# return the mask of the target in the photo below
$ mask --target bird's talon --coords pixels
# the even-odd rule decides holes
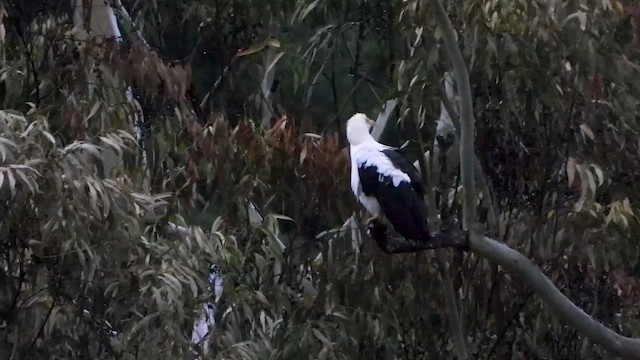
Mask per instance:
[[[369,227],[376,226],[376,223],[378,223],[378,219],[377,215],[366,220],[366,224],[368,228]]]
[[[368,222],[366,225],[366,231],[369,236],[372,236],[376,229],[376,225],[372,222]]]
[[[367,222],[366,226],[368,235],[371,236],[383,234],[385,234],[387,230],[387,228],[386,224],[382,223],[378,218],[372,218],[367,221]]]

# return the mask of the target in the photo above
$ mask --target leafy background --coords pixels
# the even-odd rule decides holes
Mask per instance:
[[[207,268],[212,261],[222,266],[226,284],[208,358],[430,359],[456,357],[443,289],[446,280],[434,253],[386,256],[354,225],[365,216],[350,195],[348,154],[343,123],[357,110],[374,117],[387,99],[399,99],[393,123],[382,138],[391,145],[407,144],[412,157],[432,148],[441,92],[440,83],[449,65],[430,5],[420,1],[289,0],[123,1],[136,27],[118,19],[125,39],[120,46],[95,36],[79,41],[68,2],[5,1],[1,27],[0,112],[0,352],[3,358],[190,358],[189,336],[199,304],[208,299]],[[640,143],[638,135],[640,8],[631,1],[548,1],[488,0],[445,2],[470,73],[476,121],[477,153],[491,190],[494,218],[482,202],[479,211],[493,236],[530,257],[573,302],[607,326],[627,336],[640,336],[640,277],[637,211]],[[465,339],[472,358],[608,358],[604,351],[557,319],[524,282],[475,255],[447,253]],[[460,215],[457,174],[453,169],[434,185],[441,204],[453,218]],[[149,134],[141,151],[131,128],[142,109]],[[248,201],[258,205],[265,221],[250,222]],[[126,87],[131,87],[141,109],[126,101]],[[188,228],[188,235],[170,231],[169,221]],[[269,85],[270,101],[264,101],[263,83]],[[138,40],[135,29],[143,34],[148,46]]]

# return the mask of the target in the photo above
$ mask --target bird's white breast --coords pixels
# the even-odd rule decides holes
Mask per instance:
[[[356,198],[367,210],[367,211],[376,216],[380,214],[381,209],[379,203],[375,197],[371,196],[366,196],[362,190],[359,176],[357,158],[358,150],[359,146],[350,146],[351,162],[351,187],[354,194]]]
[[[373,196],[366,196],[359,185],[359,177],[357,167],[355,171],[356,172],[352,171],[352,189],[357,199],[367,210],[369,212],[374,215],[379,215],[381,210],[380,205],[377,199]],[[354,179],[357,184],[354,187]]]

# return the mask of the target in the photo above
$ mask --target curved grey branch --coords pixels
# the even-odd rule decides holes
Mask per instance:
[[[519,252],[493,239],[483,236],[470,234],[470,247],[473,252],[498,264],[522,277],[542,299],[553,313],[564,322],[609,351],[617,355],[633,359],[640,359],[640,339],[625,337],[606,327],[572,303],[561,291],[557,289],[550,279],[545,276],[537,265]]]
[[[382,110],[378,115],[376,120],[375,125],[372,131],[372,135],[378,142],[386,127],[388,122],[391,117],[393,111],[398,104],[398,100],[395,98],[386,101]]]

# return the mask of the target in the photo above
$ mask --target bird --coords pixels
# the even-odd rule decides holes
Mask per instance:
[[[426,206],[420,173],[400,149],[377,142],[370,133],[375,122],[362,113],[356,113],[347,121],[346,132],[350,152],[351,164],[351,188],[356,198],[373,217],[367,220],[367,224],[381,221],[385,216],[397,232],[406,239],[422,242],[427,242],[432,238],[428,228]]]

